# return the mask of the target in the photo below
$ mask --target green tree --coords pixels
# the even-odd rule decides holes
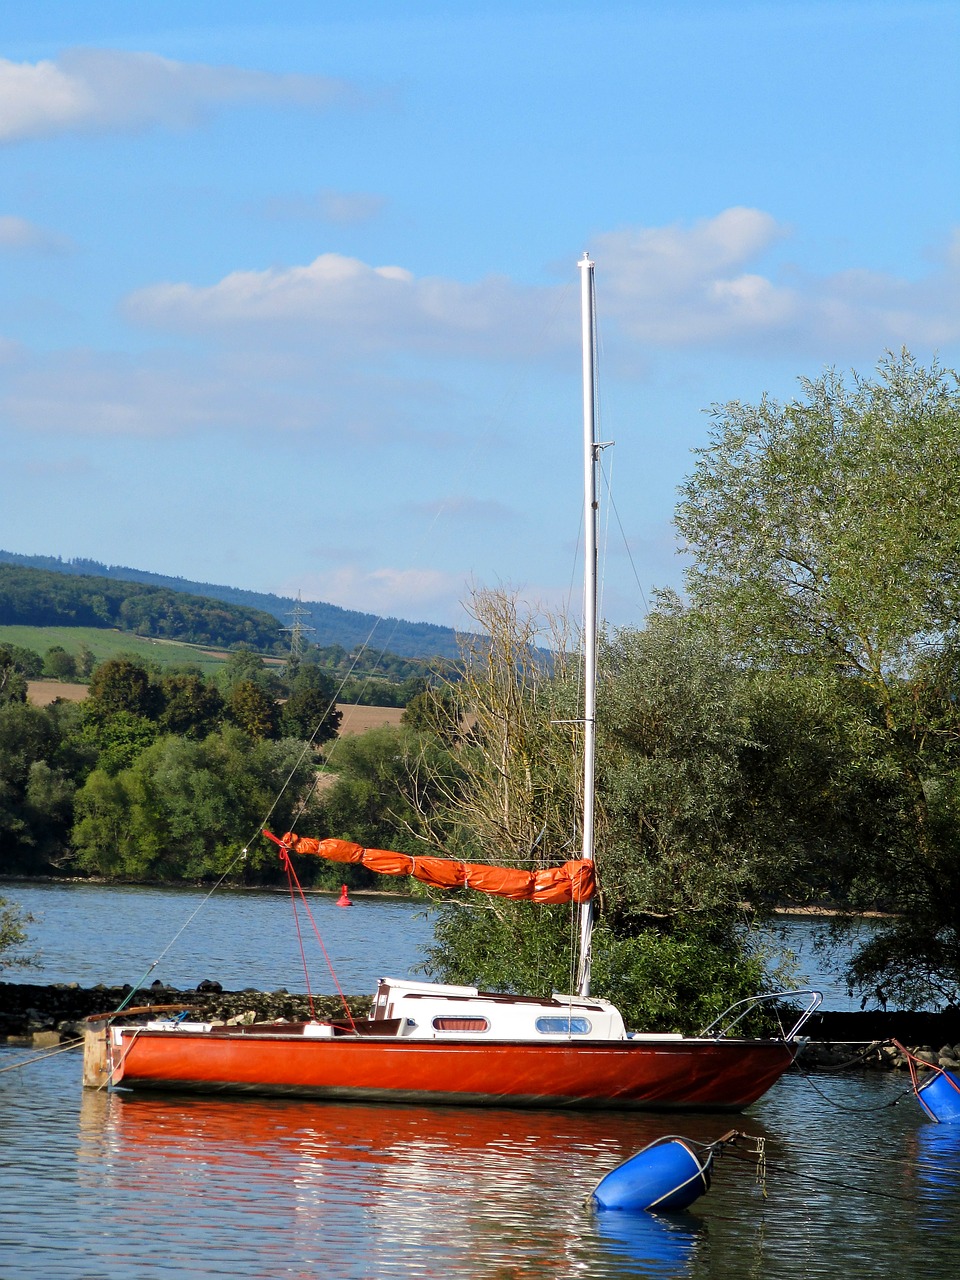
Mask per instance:
[[[28,679],[38,679],[42,676],[43,660],[40,654],[30,649],[11,644],[7,644],[0,647],[8,654],[15,668],[19,671]]]
[[[317,665],[301,664],[291,682],[289,694],[281,709],[280,728],[284,736],[302,739],[318,747],[336,736],[343,715],[336,707],[336,682]]]
[[[101,714],[87,702],[81,714],[81,726],[77,734],[79,744],[95,752],[97,767],[111,774],[116,774],[129,767],[140,753],[155,742],[160,733],[157,721],[126,710],[120,710],[108,715]]]
[[[10,650],[0,647],[0,704],[11,702],[22,702],[26,700],[27,690],[27,681]]]
[[[105,718],[120,712],[153,720],[161,709],[162,700],[158,688],[151,681],[150,674],[142,664],[125,658],[119,657],[101,663],[94,671],[90,682],[88,703],[91,714]]]
[[[16,905],[0,897],[0,969],[11,967],[21,967],[38,964],[37,957],[15,952],[29,940],[25,926],[32,923],[32,917],[18,909]]]
[[[256,742],[238,729],[230,727],[199,742],[168,735],[151,744],[128,768],[113,776],[101,769],[94,770],[77,796],[73,840],[81,870],[133,879],[201,879],[230,872],[234,880],[271,880],[280,877],[274,847],[259,837],[259,829],[267,814],[281,831],[291,820],[296,806],[309,794],[313,770],[297,743]],[[318,817],[308,810],[304,820],[314,824]]]
[[[43,674],[50,678],[69,681],[75,679],[77,674],[77,666],[75,658],[61,646],[53,646],[46,651],[43,662]]]
[[[63,751],[63,736],[56,711],[12,701],[0,705],[0,862],[6,872],[35,873],[49,869],[49,862],[62,858],[66,847],[75,772],[80,762],[77,756],[67,757]]]
[[[283,690],[283,683],[274,667],[268,667],[258,652],[254,654],[252,649],[236,649],[216,673],[216,681],[224,695],[228,698],[234,687],[244,681],[249,681],[275,698],[279,698]]]
[[[216,728],[224,712],[224,700],[217,687],[196,674],[184,673],[170,673],[160,680],[160,689],[163,701],[163,709],[158,718],[159,727],[163,732],[196,737],[204,737]]]
[[[955,815],[955,760],[942,748],[955,730],[937,731],[920,709],[931,662],[947,672],[960,641],[960,392],[953,371],[921,367],[905,352],[882,362],[875,378],[846,380],[832,372],[803,385],[803,397],[783,406],[765,397],[756,407],[735,402],[715,409],[712,438],[683,489],[676,520],[693,561],[686,585],[699,616],[730,653],[758,667],[838,680],[877,744],[892,787],[899,795],[899,823],[891,822],[879,836],[871,865],[861,864],[849,881],[885,889],[902,916],[855,964],[853,976],[867,987],[884,978],[902,998],[921,999],[938,971],[941,991],[960,982],[960,917],[952,887],[960,883],[960,850],[944,815]]]
[[[405,705],[401,723],[418,732],[432,734],[452,748],[462,739],[464,728],[463,722],[464,714],[462,700],[455,685],[424,686],[411,696]]]
[[[227,704],[227,713],[231,721],[251,737],[257,739],[276,738],[279,727],[279,711],[276,701],[257,684],[250,680],[240,680],[231,686]]]

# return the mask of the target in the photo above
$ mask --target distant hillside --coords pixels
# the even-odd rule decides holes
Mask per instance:
[[[161,587],[85,574],[69,576],[39,568],[0,563],[0,624],[41,627],[69,626],[114,627],[137,634],[223,648],[242,645],[263,653],[276,652],[283,646],[275,618],[267,612]]]
[[[375,615],[343,609],[327,603],[304,601],[299,605],[302,625],[313,629],[306,633],[306,640],[324,647],[338,644],[348,651],[368,642],[401,657],[424,658],[435,656],[456,659],[459,655],[454,630],[428,623],[410,622],[394,618],[378,619]],[[59,557],[29,556],[0,550],[0,564],[22,566],[63,575],[88,576],[149,585],[180,593],[219,600],[229,604],[269,613],[284,626],[290,626],[297,600],[216,584],[196,582],[136,569],[77,558],[65,561]]]

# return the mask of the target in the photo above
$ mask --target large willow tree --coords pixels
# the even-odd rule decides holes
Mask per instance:
[[[853,977],[867,986],[880,982],[903,999],[954,998],[960,981],[960,717],[957,706],[960,653],[960,388],[954,371],[922,367],[906,352],[883,360],[873,378],[845,378],[834,372],[802,385],[802,396],[784,405],[765,397],[757,406],[736,402],[715,408],[712,438],[683,489],[676,521],[694,563],[686,581],[691,600],[728,652],[755,667],[832,680],[849,704],[858,706],[901,802],[897,820],[887,824],[872,866],[861,865],[859,879],[902,914],[855,962]]]

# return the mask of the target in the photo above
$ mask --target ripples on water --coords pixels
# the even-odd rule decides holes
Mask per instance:
[[[631,1276],[832,1280],[862,1275],[951,1274],[960,1263],[959,1130],[930,1124],[908,1096],[903,1075],[817,1076],[818,1095],[802,1077],[790,1076],[743,1118],[400,1107],[177,1097],[126,1097],[80,1090],[80,1057],[73,1053],[0,1075],[0,1276],[156,1280],[168,1277],[330,1277],[334,1280],[439,1276],[476,1280],[539,1280],[570,1275],[592,1280]],[[767,1140],[767,1200],[755,1184],[756,1163],[725,1154],[716,1167],[713,1188],[686,1216],[596,1214],[582,1203],[601,1175],[654,1138],[675,1131],[705,1142],[716,1138],[732,1124]],[[27,1058],[26,1050],[0,1050],[0,1068]]]
[[[304,990],[304,976],[288,893],[262,890],[220,890],[212,896],[193,889],[6,881],[0,884],[0,894],[36,918],[28,928],[30,950],[39,950],[42,967],[15,975],[24,981],[119,985],[158,979],[171,986],[190,990],[205,978],[218,980],[225,989]],[[358,895],[352,908],[337,908],[333,896],[310,894],[310,906],[343,990],[350,995],[373,993],[380,975],[411,976],[433,934],[424,905],[408,899]],[[331,993],[336,988],[304,918],[302,925],[314,992]]]

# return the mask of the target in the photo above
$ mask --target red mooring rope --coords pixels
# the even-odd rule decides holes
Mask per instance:
[[[308,1002],[312,1019],[316,1019],[316,1013],[312,994],[300,923],[297,899],[298,894],[303,905],[341,1001],[348,1021],[352,1029],[356,1032],[356,1026],[346,998],[340,985],[311,910],[290,858],[287,846],[271,832],[264,829],[263,834],[278,845],[278,855],[287,877],[306,985]]]

